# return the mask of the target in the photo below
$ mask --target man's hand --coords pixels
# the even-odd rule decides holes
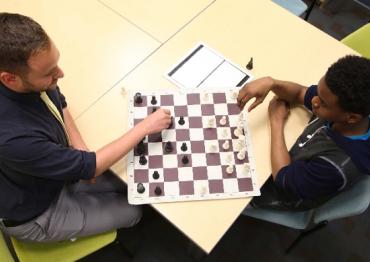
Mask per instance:
[[[171,117],[170,110],[166,109],[158,109],[157,111],[151,114],[144,119],[141,123],[141,124],[146,132],[145,132],[147,135],[160,132],[164,129],[168,128],[171,123]]]
[[[246,84],[239,92],[237,100],[238,104],[240,108],[243,108],[248,101],[253,98],[255,98],[255,100],[250,106],[248,109],[249,112],[257,106],[262,103],[269,92],[272,88],[274,83],[272,78],[270,77],[263,77]]]
[[[270,102],[268,110],[269,112],[269,116],[271,124],[284,124],[288,117],[290,112],[290,108],[288,103],[285,101],[275,96]]]

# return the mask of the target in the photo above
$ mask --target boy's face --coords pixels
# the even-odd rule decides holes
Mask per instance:
[[[22,83],[22,88],[23,92],[39,92],[48,90],[56,88],[58,79],[63,77],[64,75],[63,71],[59,68],[58,64],[59,58],[59,52],[56,47],[52,41],[50,41],[50,46],[48,49],[42,50],[32,55],[28,60],[28,71],[26,76],[21,77]]]
[[[335,122],[342,122],[346,121],[345,115],[345,111],[339,107],[338,101],[338,97],[331,92],[327,85],[325,81],[325,77],[323,77],[319,80],[317,91],[318,91],[318,95],[314,97],[311,102],[312,104],[312,110],[315,115],[320,118],[328,121]]]

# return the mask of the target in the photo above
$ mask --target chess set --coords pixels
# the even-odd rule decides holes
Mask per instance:
[[[144,93],[129,93],[129,127],[132,127],[159,108],[171,110],[172,122],[169,128],[159,133],[148,135],[128,154],[127,162],[128,186],[128,199],[130,204],[141,204],[167,202],[233,198],[255,196],[260,194],[255,177],[255,167],[246,119],[248,112],[241,111],[236,102],[238,90],[230,89],[201,91],[197,90],[176,91],[172,90],[153,91]]]

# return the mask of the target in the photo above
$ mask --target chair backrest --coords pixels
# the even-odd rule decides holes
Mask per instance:
[[[341,42],[353,49],[359,53],[363,56],[370,59],[370,23],[367,23],[367,24],[363,26],[357,30],[341,40]]]
[[[303,1],[299,0],[271,0],[274,2],[297,16],[301,16],[307,9],[307,6]]]
[[[361,214],[368,208],[370,200],[370,175],[363,177],[358,181],[350,188],[340,193],[336,196],[315,210],[314,223],[318,223],[324,220],[330,221],[333,220],[351,216]]]
[[[14,262],[14,260],[8,248],[7,244],[1,231],[0,232],[0,261],[3,262]]]

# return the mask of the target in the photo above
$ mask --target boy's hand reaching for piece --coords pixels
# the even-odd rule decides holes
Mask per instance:
[[[250,106],[248,109],[248,113],[249,112],[263,102],[265,98],[269,92],[272,88],[273,84],[273,79],[269,77],[264,77],[255,80],[243,86],[244,87],[240,90],[237,98],[237,102],[240,108],[243,108],[248,101],[253,98],[255,98],[255,100]]]

